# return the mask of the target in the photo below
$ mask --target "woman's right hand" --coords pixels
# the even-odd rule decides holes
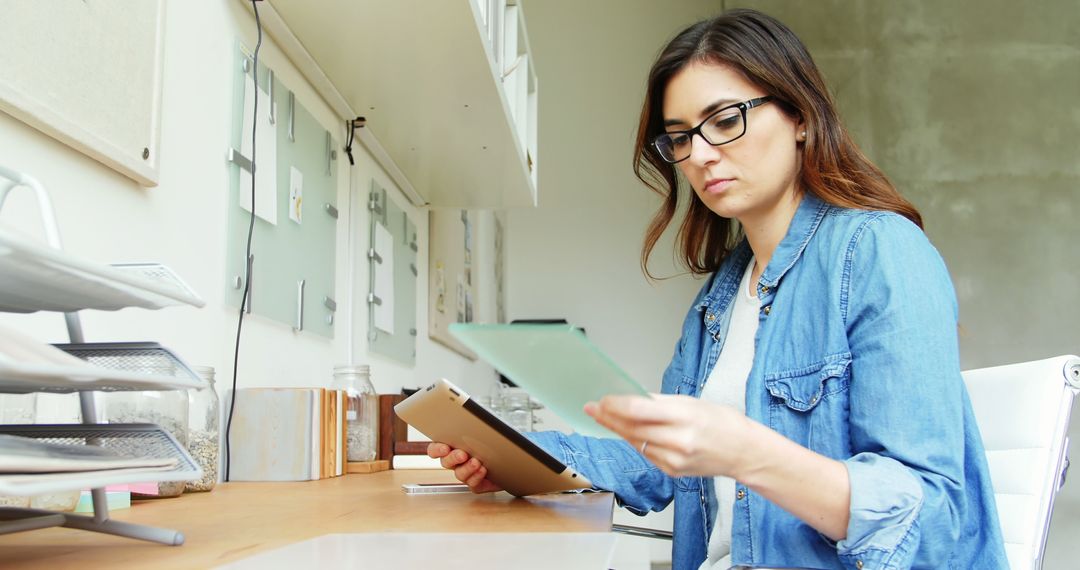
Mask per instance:
[[[484,493],[502,491],[501,487],[486,478],[487,470],[478,459],[470,457],[468,453],[461,449],[454,449],[445,443],[433,442],[427,448],[428,457],[439,459],[443,468],[453,470],[457,479],[468,486],[473,493]]]

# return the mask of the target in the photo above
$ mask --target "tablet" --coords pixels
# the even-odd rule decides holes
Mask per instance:
[[[568,467],[469,397],[466,392],[443,378],[435,383],[415,393],[396,405],[393,409],[399,417],[434,441],[441,442],[462,450],[479,459],[488,471],[487,478],[515,496],[524,496],[545,493],[590,488],[591,484],[586,478]]]
[[[574,431],[583,435],[612,438],[619,437],[599,424],[583,411],[585,404],[611,394],[648,396],[648,391],[633,379],[596,346],[587,339],[580,329],[568,324],[475,324],[453,323],[447,329],[461,342],[569,424]]]

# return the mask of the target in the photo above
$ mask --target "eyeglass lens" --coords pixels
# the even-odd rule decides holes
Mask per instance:
[[[696,131],[710,144],[714,146],[724,144],[738,138],[744,134],[745,128],[744,111],[737,107],[723,109],[709,117],[695,129],[688,132],[683,132],[661,135],[655,140],[655,145],[664,160],[671,162],[678,162],[690,156],[692,148],[692,138]]]

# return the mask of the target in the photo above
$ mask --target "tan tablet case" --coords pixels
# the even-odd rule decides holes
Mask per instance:
[[[445,443],[456,449],[461,449],[480,460],[488,471],[487,478],[515,496],[524,496],[552,492],[591,488],[591,483],[582,475],[569,468],[469,397],[467,393],[445,379],[440,380],[397,404],[394,409],[398,416],[434,441]]]

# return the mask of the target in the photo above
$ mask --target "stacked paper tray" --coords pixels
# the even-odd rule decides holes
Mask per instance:
[[[48,311],[71,312],[83,309],[116,310],[127,307],[158,309],[166,306],[186,304],[201,307],[205,302],[173,272],[161,264],[129,264],[112,266],[87,261],[7,229],[0,228],[0,312],[23,312]]]
[[[136,468],[63,472],[20,477],[0,475],[0,495],[24,496],[87,488],[98,488],[110,485],[146,482],[181,481],[198,480],[203,476],[202,470],[183,447],[164,429],[154,424],[74,424],[70,425],[22,425],[0,426],[0,433],[45,440],[49,442],[76,445],[97,445],[123,454],[151,458],[176,458],[175,466],[166,470]]]
[[[200,389],[206,383],[172,352],[154,342],[73,344],[53,346],[36,340],[16,330],[0,326],[0,392],[12,393],[98,391]]]

